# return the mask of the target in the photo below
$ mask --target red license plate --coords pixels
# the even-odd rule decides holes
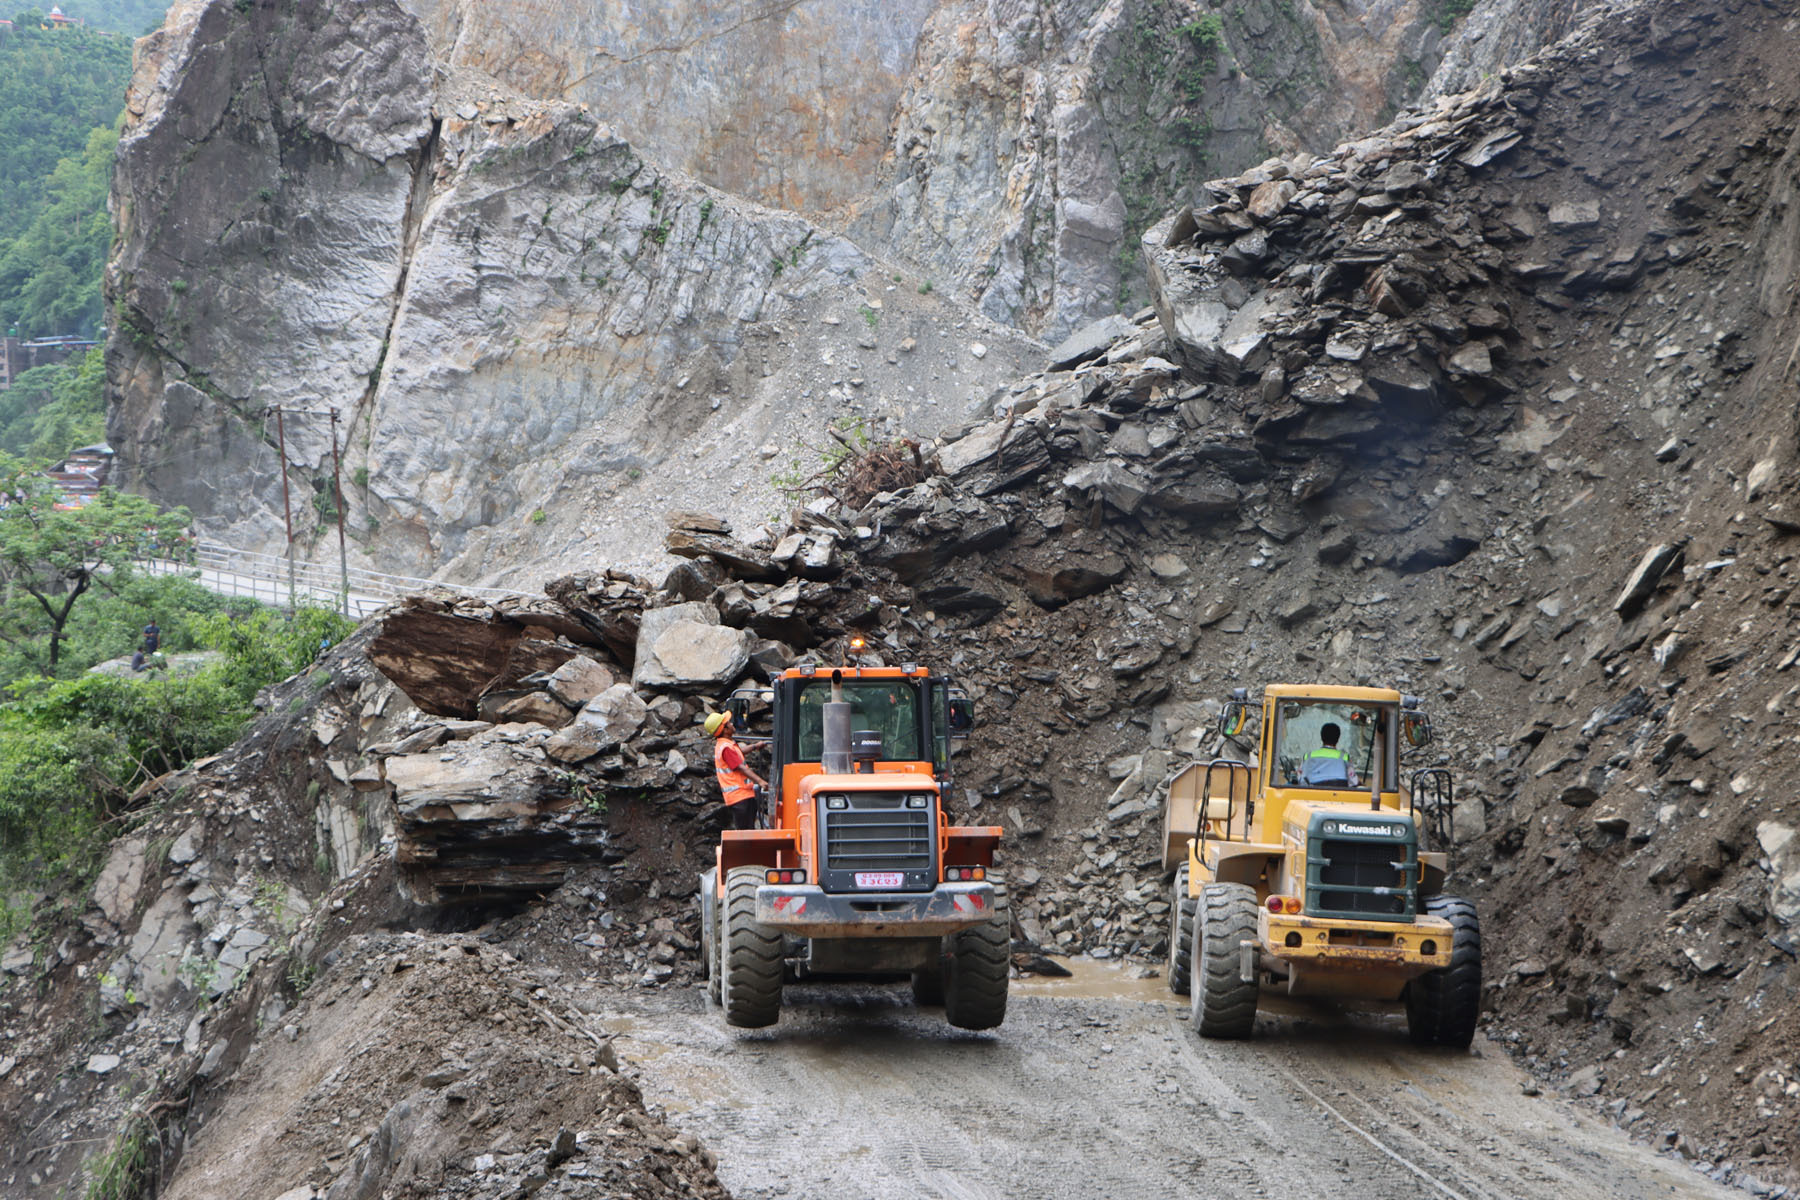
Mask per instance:
[[[904,882],[903,872],[860,872],[855,874],[856,885],[860,888],[897,888],[902,886]]]

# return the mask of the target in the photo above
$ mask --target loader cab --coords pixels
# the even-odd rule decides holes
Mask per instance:
[[[776,824],[789,823],[805,777],[823,773],[824,705],[830,700],[833,674],[837,675],[846,701],[852,705],[852,741],[855,770],[860,773],[910,772],[931,776],[941,786],[950,779],[952,743],[966,737],[973,723],[973,702],[947,678],[920,666],[831,668],[802,664],[775,675],[768,687],[741,691],[730,701],[736,725],[749,734],[743,740],[765,741],[770,747],[769,783],[783,810]]]
[[[1257,732],[1260,759],[1255,810],[1263,840],[1278,840],[1290,801],[1353,803],[1362,808],[1401,808],[1399,750],[1401,693],[1387,689],[1274,685],[1266,690]],[[1334,773],[1327,755],[1333,750],[1342,770]],[[1336,748],[1329,746],[1327,730],[1335,728]]]
[[[1354,790],[1365,786],[1379,767],[1383,793],[1397,790],[1397,722],[1394,715],[1397,705],[1330,699],[1280,701],[1271,733],[1274,750],[1270,757],[1274,779],[1280,786],[1324,790]]]

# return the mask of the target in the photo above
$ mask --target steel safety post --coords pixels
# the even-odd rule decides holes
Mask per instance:
[[[274,410],[277,419],[280,466],[284,505],[284,526],[286,537],[286,555],[288,570],[288,598],[290,612],[296,607],[294,549],[289,492],[283,411],[281,405],[275,405]]]
[[[338,441],[339,410],[334,406],[330,411],[334,476],[334,496],[336,508],[340,557],[340,591],[343,614],[350,617],[350,598],[345,529],[345,514],[341,483],[341,466]]]

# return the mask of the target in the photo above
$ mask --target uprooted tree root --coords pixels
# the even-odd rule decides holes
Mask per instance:
[[[829,495],[853,511],[860,509],[877,494],[915,485],[934,473],[932,466],[925,461],[919,440],[903,437],[884,442],[869,442],[858,425],[847,435],[832,427],[826,431],[835,444],[822,451],[823,465],[813,474],[778,485],[794,500]]]

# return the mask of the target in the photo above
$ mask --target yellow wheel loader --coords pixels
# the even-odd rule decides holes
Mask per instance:
[[[1355,687],[1276,685],[1267,687],[1259,713],[1243,688],[1234,690],[1219,717],[1219,733],[1249,755],[1192,762],[1170,780],[1165,801],[1165,869],[1174,869],[1167,977],[1173,991],[1190,996],[1194,1029],[1207,1038],[1249,1037],[1262,990],[1404,1003],[1411,1038],[1421,1044],[1468,1047],[1476,1030],[1481,988],[1481,932],[1474,904],[1446,893],[1454,793],[1448,770],[1420,769],[1402,784],[1401,751],[1428,743],[1432,727],[1418,700],[1394,690]]]

